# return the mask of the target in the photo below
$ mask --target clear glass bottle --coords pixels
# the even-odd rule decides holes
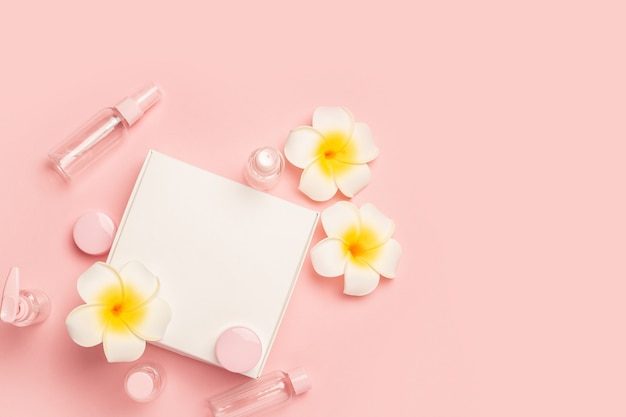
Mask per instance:
[[[125,380],[125,390],[128,396],[132,399],[139,402],[147,402],[156,398],[165,386],[165,373],[155,365],[149,364],[138,364],[130,369],[127,374]]]
[[[285,405],[295,396],[311,389],[310,381],[304,369],[298,368],[288,372],[274,371],[262,376],[258,379],[252,380],[230,390],[209,399],[209,406],[213,417],[242,417],[255,416],[276,409]]]
[[[48,156],[59,173],[68,180],[91,164],[122,139],[127,134],[128,128],[134,124],[142,115],[160,99],[161,95],[160,91],[156,85],[152,84],[126,98],[113,107],[103,109],[64,141],[48,152]]]
[[[245,174],[246,180],[249,185],[260,190],[267,190],[276,185],[283,171],[285,163],[281,152],[274,148],[266,146],[258,149],[251,153],[247,162]]]
[[[5,282],[0,308],[0,318],[3,322],[11,324],[18,327],[23,327],[28,326],[42,322],[49,316],[50,310],[50,300],[46,293],[40,290],[28,290],[20,289],[19,278],[19,268],[12,267]]]

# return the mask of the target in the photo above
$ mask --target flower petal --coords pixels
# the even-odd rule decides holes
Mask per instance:
[[[400,244],[395,239],[389,239],[386,243],[379,247],[365,252],[361,255],[361,259],[381,275],[387,278],[395,278],[396,269],[402,252]]]
[[[330,134],[334,135],[339,134],[348,140],[352,136],[354,125],[354,119],[350,111],[342,107],[318,107],[314,112],[312,120],[312,126],[325,136]]]
[[[161,340],[171,319],[172,313],[170,305],[160,298],[154,298],[152,301],[139,308],[137,311],[130,314],[137,313],[137,317],[141,317],[141,320],[130,320],[125,322],[132,332],[139,337],[145,340],[152,341]]]
[[[287,138],[284,149],[285,155],[288,161],[298,168],[305,169],[319,157],[319,152],[325,139],[320,132],[311,127],[304,126],[295,129],[290,132]]]
[[[362,225],[372,231],[376,241],[369,243],[369,247],[373,248],[381,245],[389,240],[395,231],[395,223],[381,212],[371,203],[363,204],[359,210]]]
[[[111,297],[121,299],[122,295],[122,282],[118,273],[110,266],[102,262],[96,262],[79,277],[77,283],[77,289],[80,296],[87,304],[101,304],[107,301],[102,299],[105,294]]]
[[[340,191],[347,197],[351,198],[365,187],[369,183],[371,176],[371,172],[367,164],[346,164],[336,161],[329,161],[330,165],[332,169],[335,181]]]
[[[123,326],[121,327],[117,327],[114,331],[109,328],[104,331],[103,342],[104,351],[108,362],[130,362],[140,358],[145,349],[146,343],[145,341],[134,334],[129,328]]]
[[[333,197],[337,191],[337,186],[332,176],[328,174],[328,169],[320,159],[318,159],[304,170],[301,176],[300,183],[298,188],[311,199],[317,201],[326,201]]]
[[[346,265],[344,281],[344,294],[358,296],[366,295],[373,291],[378,285],[380,277],[378,273],[364,263],[354,259],[349,259]]]
[[[347,259],[348,259],[347,253],[345,245],[341,240],[333,238],[326,238],[317,243],[310,251],[311,260],[315,271],[320,275],[326,277],[336,277],[344,274]]]
[[[132,260],[121,269],[120,274],[123,284],[125,290],[132,289],[132,297],[129,297],[129,291],[126,291],[124,303],[127,303],[126,308],[130,310],[135,308],[149,300],[155,295],[159,288],[159,281],[157,277],[142,264]]]
[[[369,126],[362,122],[357,122],[354,126],[350,144],[347,148],[349,148],[351,152],[340,152],[336,154],[336,159],[341,162],[355,164],[366,163],[371,161],[377,157],[379,153],[379,149],[375,146]]]
[[[102,319],[104,316],[104,307],[96,305],[81,305],[70,312],[66,319],[65,324],[71,339],[77,344],[84,347],[91,347],[102,343],[103,339],[103,335],[105,328],[105,323]]]
[[[328,237],[337,238],[341,238],[345,236],[347,230],[354,228],[354,232],[358,234],[360,225],[360,221],[359,210],[353,203],[344,201],[339,201],[322,212],[321,218],[322,226]]]

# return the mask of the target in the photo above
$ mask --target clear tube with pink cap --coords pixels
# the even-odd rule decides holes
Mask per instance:
[[[160,99],[161,93],[157,85],[151,84],[132,95],[124,99],[113,107],[104,108],[64,141],[50,151],[48,155],[57,171],[65,178],[69,180],[76,174],[86,168],[110,149],[126,135],[129,128],[150,108]]]
[[[294,397],[307,391],[312,387],[308,376],[302,368],[297,368],[288,372],[276,371],[263,375],[258,379],[252,380],[230,390],[209,399],[209,407],[213,417],[242,417],[257,416],[284,406],[291,401]]]

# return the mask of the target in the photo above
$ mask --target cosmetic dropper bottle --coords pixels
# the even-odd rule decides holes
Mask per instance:
[[[254,188],[261,190],[267,190],[276,185],[284,168],[284,159],[281,153],[277,149],[267,146],[257,149],[249,156],[246,167],[245,176],[247,183]]]
[[[69,180],[76,174],[93,163],[98,158],[108,151],[113,145],[117,143],[127,134],[128,128],[134,124],[142,115],[160,99],[161,93],[156,85],[151,84],[134,94],[124,99],[113,107],[108,107],[103,109],[84,125],[48,153],[49,157],[57,170],[65,179]]]
[[[311,388],[311,383],[305,371],[301,367],[288,372],[274,371],[262,376],[258,379],[252,380],[230,390],[209,399],[209,406],[213,417],[242,417],[257,416],[284,406],[297,395],[307,391]]]
[[[50,301],[48,296],[42,290],[30,290],[20,289],[19,272],[19,268],[12,267],[6,279],[0,305],[0,317],[1,321],[19,327],[24,327],[39,323],[45,320],[48,316],[50,312]]]

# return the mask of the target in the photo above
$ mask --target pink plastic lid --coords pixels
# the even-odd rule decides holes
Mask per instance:
[[[218,338],[215,351],[217,359],[220,365],[229,371],[238,373],[245,372],[253,368],[258,362],[262,354],[262,345],[257,333],[246,327],[233,327],[223,332]]]
[[[288,375],[294,389],[294,391],[297,395],[305,392],[309,390],[312,386],[309,378],[307,374],[303,368],[297,368],[287,372],[287,376]]]
[[[150,84],[134,94],[126,98],[116,105],[115,107],[125,119],[129,125],[133,125],[141,116],[161,98],[161,93],[158,87],[154,84]]]
[[[154,395],[155,386],[152,377],[144,371],[139,371],[128,375],[126,382],[126,392],[131,398],[137,401],[149,401]]]
[[[73,239],[79,249],[84,252],[91,255],[100,255],[106,253],[110,248],[113,241],[116,228],[115,224],[109,216],[101,212],[88,212],[79,217],[75,224],[73,231]]]

